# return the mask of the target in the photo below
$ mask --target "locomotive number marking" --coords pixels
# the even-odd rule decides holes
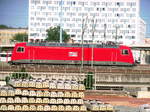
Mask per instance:
[[[78,53],[76,52],[69,52],[69,57],[77,57],[78,55]]]

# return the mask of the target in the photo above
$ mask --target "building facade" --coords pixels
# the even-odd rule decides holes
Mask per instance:
[[[140,29],[141,28],[146,27],[145,24],[141,27],[138,26],[142,25],[141,23],[142,19],[138,19],[140,18],[140,0],[86,0],[29,0],[29,39],[33,39],[34,40],[39,39],[44,40],[46,37],[46,30],[50,27],[54,27],[60,25],[70,36],[75,42],[81,42],[82,36],[82,31],[84,31],[84,35],[83,38],[84,42],[90,42],[95,41],[93,42],[110,41],[115,41],[128,45],[133,44],[140,41],[142,39],[144,39],[145,31]],[[141,32],[142,36],[139,35],[139,30],[144,32]],[[94,36],[92,36],[93,31],[94,32]]]
[[[15,42],[12,42],[13,37],[17,34],[20,33],[27,33],[28,35],[28,29],[23,29],[15,28],[12,28],[8,29],[0,29],[0,62],[7,62],[11,60],[11,57],[12,51],[15,45]]]
[[[0,45],[10,45],[11,43],[11,38],[12,40],[14,36],[19,33],[27,33],[28,35],[28,29],[21,29],[13,28],[11,29],[0,29]]]
[[[145,43],[146,33],[146,22],[141,18],[139,18],[139,28],[138,26],[139,29],[138,30],[139,34],[137,35],[141,36],[139,38],[139,44],[140,44],[142,40],[143,45]]]

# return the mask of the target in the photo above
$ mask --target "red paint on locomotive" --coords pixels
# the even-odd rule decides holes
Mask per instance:
[[[11,61],[13,63],[41,63],[45,64],[49,63],[62,64],[81,64],[82,56],[82,48],[80,44],[79,48],[77,45],[76,47],[69,45],[71,46],[55,46],[49,44],[50,46],[44,44],[40,45],[35,43],[32,45],[33,44],[23,43],[19,43],[17,44],[16,44],[12,54]],[[93,61],[92,58],[92,45],[89,47],[84,47],[84,53],[83,51],[84,57],[84,64],[90,64],[92,60],[94,63],[94,65],[133,65],[134,63],[134,61],[132,53],[130,48],[126,46],[121,45],[117,45],[117,47],[107,47],[94,47],[93,50]]]

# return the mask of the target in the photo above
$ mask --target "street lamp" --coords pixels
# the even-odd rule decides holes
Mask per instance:
[[[60,18],[60,43],[62,43],[62,0],[61,1],[60,5],[61,5]]]

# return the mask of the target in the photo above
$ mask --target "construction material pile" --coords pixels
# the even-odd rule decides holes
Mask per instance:
[[[114,110],[112,105],[106,103],[96,100],[85,100],[84,102],[88,110],[92,111],[96,111],[109,112],[113,112],[113,110]]]
[[[62,79],[53,79],[55,78],[49,79],[43,79],[40,78],[36,79],[12,79],[9,81],[9,85],[0,87],[0,111],[14,111],[18,112],[23,111],[47,111],[75,112],[86,112],[87,110],[92,112],[93,111],[103,111],[112,112],[113,110],[113,106],[109,104],[95,100],[84,100],[83,101],[84,97],[85,86],[76,80]]]
[[[85,88],[84,85],[75,80],[61,79],[44,79],[44,80],[40,78],[38,79],[28,79],[30,80],[24,79],[11,79],[9,82],[10,86],[6,86],[0,87],[0,110],[3,111],[65,111],[74,111],[78,112],[81,111],[83,112],[88,110],[84,104],[83,97],[84,99],[84,92]]]

